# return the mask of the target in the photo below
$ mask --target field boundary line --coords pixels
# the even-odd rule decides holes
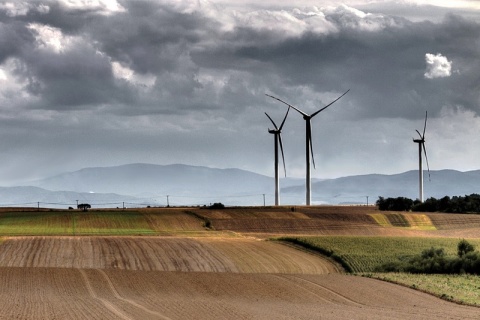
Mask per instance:
[[[118,316],[123,319],[130,320],[134,320],[125,314],[114,305],[108,301],[97,296],[91,284],[87,274],[86,274],[85,270],[81,269],[76,269],[79,271],[83,278],[89,293],[94,299],[98,300],[104,304],[107,309],[108,309]]]
[[[115,297],[116,298],[120,300],[130,304],[136,307],[145,311],[146,312],[166,320],[172,320],[172,319],[158,312],[151,310],[144,306],[132,300],[122,297],[117,290],[114,285],[110,278],[105,272],[104,270],[100,269],[94,269],[97,271],[104,277],[108,284],[110,289]]]

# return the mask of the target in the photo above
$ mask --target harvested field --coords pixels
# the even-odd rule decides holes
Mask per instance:
[[[212,319],[425,319],[440,318],[447,319],[478,319],[480,309],[452,304],[414,290],[375,280],[344,275],[304,275],[171,272],[110,270],[94,269],[18,268],[0,268],[0,284],[2,288],[0,295],[1,319]]]
[[[437,213],[433,213],[428,215],[432,222],[438,229],[442,230],[463,229],[476,228],[480,228],[480,214],[451,214]]]

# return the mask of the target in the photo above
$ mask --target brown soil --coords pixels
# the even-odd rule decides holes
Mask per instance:
[[[480,308],[457,305],[411,289],[372,279],[343,274],[340,268],[325,258],[275,242],[259,240],[253,232],[259,232],[267,236],[286,234],[354,234],[447,236],[473,234],[480,229],[469,216],[429,216],[437,230],[429,231],[407,227],[381,226],[369,214],[380,213],[371,208],[329,207],[313,208],[279,208],[262,210],[248,209],[217,211],[197,210],[218,228],[222,222],[225,229],[237,232],[235,237],[183,237],[9,237],[0,246],[0,319],[299,319],[480,319]],[[180,221],[175,221],[176,214],[166,218],[153,215],[148,216],[148,222],[160,231],[171,228],[202,230],[197,218],[178,215]],[[417,217],[407,216],[405,221],[421,221]],[[396,223],[397,215],[385,219]]]
[[[142,271],[60,268],[0,268],[0,304],[1,310],[0,319],[439,319],[479,319],[480,309],[453,304],[410,289],[375,280],[339,274],[316,275],[254,274]]]
[[[115,269],[141,271],[217,272],[240,273],[280,273],[303,274],[325,274],[339,272],[340,269],[324,258],[318,255],[309,254],[276,242],[239,238],[188,238],[166,237],[12,237],[5,240],[0,248],[0,267],[63,268],[74,268]]]
[[[215,230],[228,230],[263,238],[282,235],[358,235],[441,237],[461,237],[470,238],[478,237],[480,226],[480,215],[476,214],[409,213],[403,212],[393,212],[379,211],[375,207],[355,206],[315,206],[311,207],[297,206],[298,207],[262,208],[229,208],[225,210],[196,210],[198,214],[208,219]],[[379,224],[372,216],[383,215],[389,226]]]

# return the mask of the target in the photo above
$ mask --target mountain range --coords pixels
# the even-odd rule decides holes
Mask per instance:
[[[129,164],[123,166],[87,168],[50,177],[32,182],[29,186],[0,187],[0,206],[13,206],[74,207],[78,201],[90,203],[94,207],[146,206],[207,205],[218,201],[226,205],[272,205],[274,201],[274,178],[239,169],[222,169],[176,164],[171,165]],[[312,204],[360,204],[373,203],[380,197],[395,197],[402,196],[414,199],[418,196],[418,171],[414,170],[391,175],[373,174],[343,177],[334,179],[312,180]],[[450,196],[470,194],[480,192],[480,170],[463,172],[452,170],[430,171],[430,181],[425,171],[425,198],[431,197],[440,198],[446,195]],[[305,199],[304,179],[284,178],[280,180],[281,190],[281,203],[288,205],[299,205],[304,203]]]

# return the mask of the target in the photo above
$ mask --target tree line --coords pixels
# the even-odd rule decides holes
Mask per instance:
[[[378,209],[384,211],[406,211],[429,212],[461,213],[480,213],[480,194],[471,194],[470,195],[460,196],[454,196],[452,197],[446,196],[440,199],[437,199],[433,197],[429,198],[425,201],[423,203],[418,200],[413,200],[405,197],[389,198],[380,197],[376,202]]]

